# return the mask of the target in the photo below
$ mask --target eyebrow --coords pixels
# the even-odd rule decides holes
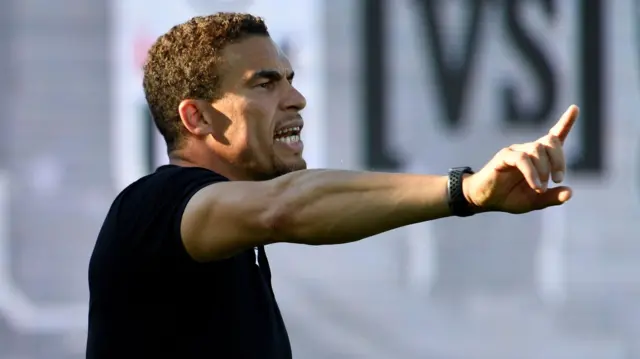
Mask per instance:
[[[247,81],[247,83],[252,83],[257,81],[261,79],[266,79],[272,81],[278,81],[283,80],[284,76],[281,71],[270,69],[263,69],[265,70],[260,70],[251,75]],[[286,77],[287,81],[292,81],[295,75],[295,74],[292,70]]]

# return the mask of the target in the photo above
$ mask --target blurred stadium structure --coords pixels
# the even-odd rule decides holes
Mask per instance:
[[[309,162],[313,167],[364,168],[383,170],[443,173],[451,166],[468,165],[478,167],[501,146],[542,135],[570,102],[582,106],[580,126],[567,144],[573,166],[568,181],[577,190],[574,200],[564,207],[524,216],[491,215],[417,225],[354,244],[330,247],[276,245],[268,250],[273,268],[275,286],[297,358],[436,359],[602,359],[640,359],[640,216],[639,99],[639,20],[636,0],[439,0],[135,0],[27,0],[0,0],[0,118],[3,125],[0,162],[0,359],[82,359],[87,298],[86,267],[94,239],[111,200],[123,186],[165,160],[162,145],[150,124],[141,92],[139,66],[145,47],[160,33],[191,16],[221,10],[248,11],[266,17],[275,39],[289,48],[298,73],[296,81],[309,100],[305,128]]]

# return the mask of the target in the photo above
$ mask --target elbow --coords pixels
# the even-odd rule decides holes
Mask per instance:
[[[309,206],[313,201],[313,197],[302,194],[298,191],[294,191],[289,189],[271,201],[265,216],[264,224],[266,227],[272,242],[277,243],[277,242],[307,244],[310,229],[308,219]]]
[[[311,236],[313,230],[309,225],[309,212],[318,198],[322,198],[322,186],[319,185],[317,180],[309,179],[302,181],[303,185],[291,183],[291,180],[279,182],[272,193],[267,210],[266,209],[263,223],[267,230],[272,242],[280,242],[306,244]],[[298,173],[294,175],[299,177],[303,173]]]
[[[283,204],[275,203],[266,212],[262,220],[262,224],[269,237],[269,242],[273,243],[284,242],[293,243],[297,242],[295,234],[295,224],[296,220],[295,211]]]

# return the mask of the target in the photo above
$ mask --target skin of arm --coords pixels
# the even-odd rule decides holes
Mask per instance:
[[[281,242],[314,245],[340,244],[356,241],[403,226],[450,216],[447,198],[447,176],[438,176],[333,170],[303,170],[290,173],[269,181],[251,182],[234,181],[212,184],[197,192],[186,206],[181,223],[182,240],[188,253],[197,261],[204,262],[226,258],[255,246]]]

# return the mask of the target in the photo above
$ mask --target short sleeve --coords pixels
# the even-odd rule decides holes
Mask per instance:
[[[171,166],[162,166],[154,173],[137,182],[121,194],[121,203],[118,224],[119,232],[128,238],[125,245],[136,261],[145,264],[153,264],[159,262],[165,265],[169,262],[179,263],[190,262],[195,263],[185,249],[181,236],[181,223],[183,214],[186,207],[193,195],[205,187],[215,183],[227,181],[227,179],[211,171],[202,168]]]

